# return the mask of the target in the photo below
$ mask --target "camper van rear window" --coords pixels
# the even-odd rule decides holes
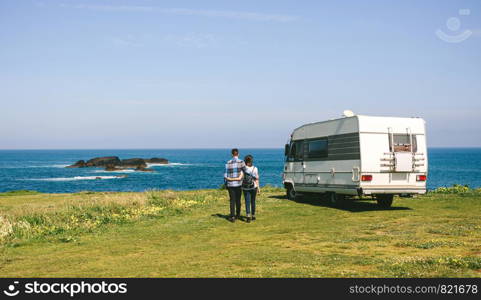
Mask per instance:
[[[392,139],[391,141],[391,136],[389,142],[390,144],[390,151],[393,152],[417,152],[417,142],[416,135],[412,135],[412,146],[411,143],[411,135],[407,134],[393,134]]]
[[[308,142],[308,157],[311,158],[318,158],[327,157],[328,155],[328,141],[326,140],[312,140]]]

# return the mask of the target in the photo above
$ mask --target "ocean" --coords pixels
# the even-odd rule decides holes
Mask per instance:
[[[230,158],[229,149],[162,149],[156,150],[0,150],[0,192],[15,190],[34,190],[47,193],[63,193],[85,191],[143,191],[151,189],[163,189],[184,190],[218,188],[223,182],[224,163]],[[450,186],[454,184],[466,184],[472,187],[481,187],[481,148],[429,148],[429,166],[428,189],[432,189],[442,186]],[[160,157],[168,159],[170,163],[166,165],[151,165],[155,172],[136,172],[132,170],[107,172],[100,168],[65,168],[65,166],[72,164],[81,159],[85,160],[100,156],[118,156],[122,159],[139,157],[144,158]],[[259,169],[261,177],[261,185],[281,186],[283,162],[284,162],[283,149],[241,149],[241,157],[247,154],[252,154],[255,159],[255,164]],[[128,175],[122,179],[118,175]]]

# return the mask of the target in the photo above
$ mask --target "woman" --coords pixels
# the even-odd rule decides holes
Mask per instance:
[[[260,193],[259,176],[258,169],[253,164],[253,155],[248,155],[243,159],[246,165],[243,170],[244,176],[243,174],[242,188],[245,200],[246,206],[246,210],[247,220],[248,224],[251,220],[255,220],[256,198],[257,193]]]

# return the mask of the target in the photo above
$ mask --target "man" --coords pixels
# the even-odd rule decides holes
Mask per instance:
[[[240,155],[238,149],[235,148],[231,150],[232,159],[227,162],[225,169],[224,177],[227,189],[229,193],[230,203],[230,214],[229,221],[235,222],[235,219],[240,219],[241,205],[241,199],[242,191],[241,189],[243,173],[242,171],[245,167],[245,163],[237,157]]]

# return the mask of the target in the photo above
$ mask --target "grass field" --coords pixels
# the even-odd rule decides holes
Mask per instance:
[[[266,187],[258,200],[258,220],[251,223],[239,221],[233,224],[225,219],[228,209],[227,192],[222,190],[175,191],[155,191],[140,193],[107,193],[43,194],[32,192],[16,192],[0,194],[0,276],[5,277],[481,277],[481,190],[446,189],[413,199],[396,198],[392,208],[382,210],[373,202],[353,202],[338,208],[331,207],[319,199],[309,198],[297,201],[286,200],[282,189]]]

